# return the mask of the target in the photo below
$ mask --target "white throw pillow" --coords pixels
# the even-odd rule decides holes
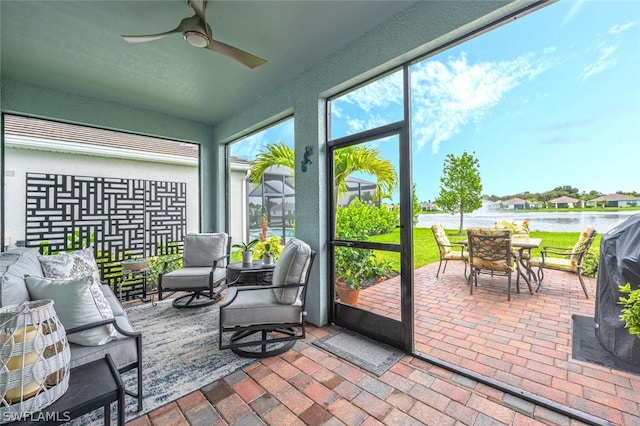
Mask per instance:
[[[91,275],[84,277],[65,280],[30,276],[25,276],[26,285],[32,300],[50,299],[54,301],[54,309],[62,325],[68,330],[83,325],[98,322],[103,320],[102,314],[98,308],[97,303],[90,289],[93,283],[93,279]],[[115,335],[108,330],[106,326],[96,328],[68,335],[68,341],[86,346],[93,346],[102,345],[114,339]]]
[[[101,287],[99,272],[93,253],[93,248],[90,247],[72,252],[46,256],[40,256],[39,258],[45,277],[50,278],[66,280],[88,276],[92,276],[92,284],[90,288],[94,300],[103,320],[110,319],[114,317],[112,309],[100,287]],[[107,325],[108,331],[115,336],[117,332],[112,325]]]

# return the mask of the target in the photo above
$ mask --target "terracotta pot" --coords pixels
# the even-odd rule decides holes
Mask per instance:
[[[339,280],[336,280],[336,287],[338,292],[339,300],[344,303],[351,305],[357,305],[360,291],[360,288],[356,289],[352,289],[348,287],[345,283]]]

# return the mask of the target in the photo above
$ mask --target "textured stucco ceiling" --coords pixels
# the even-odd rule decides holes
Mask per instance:
[[[1,72],[5,77],[81,95],[129,105],[209,124],[214,124],[252,103],[262,95],[273,90],[395,14],[410,6],[415,2],[394,1],[213,1],[208,6],[207,19],[213,30],[215,39],[235,46],[268,60],[267,64],[252,70],[215,52],[190,47],[178,33],[154,42],[133,45],[124,42],[119,35],[160,33],[175,28],[182,18],[192,15],[184,0],[153,1],[109,1],[93,0],[71,1],[22,1],[2,0],[0,4]]]

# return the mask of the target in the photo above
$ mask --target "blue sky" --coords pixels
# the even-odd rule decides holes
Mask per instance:
[[[475,152],[479,161],[484,194],[503,196],[524,191],[541,192],[562,185],[570,185],[582,191],[596,190],[605,193],[619,191],[639,191],[640,144],[640,1],[597,0],[575,1],[562,0],[414,65],[412,69],[413,172],[420,201],[432,200],[437,196],[445,155]],[[344,96],[332,103],[332,137],[349,134],[401,119],[402,110],[401,77],[398,73]],[[232,154],[244,157],[242,151],[255,154],[264,144],[281,140],[293,145],[293,123],[289,121],[260,133],[232,149]],[[378,144],[381,154],[392,159],[398,156],[385,151],[390,144]]]

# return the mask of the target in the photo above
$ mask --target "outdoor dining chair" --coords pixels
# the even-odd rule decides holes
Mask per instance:
[[[538,291],[544,278],[544,269],[550,269],[574,273],[577,275],[584,293],[588,300],[589,296],[582,276],[583,262],[597,234],[596,230],[591,226],[586,226],[580,234],[578,240],[573,247],[557,247],[545,246],[541,251],[541,257],[533,257],[528,260],[531,267],[538,266],[538,285],[536,291]]]
[[[516,288],[519,293],[519,275],[517,271],[516,255],[513,253],[511,245],[512,231],[499,229],[471,228],[467,230],[470,272],[468,279],[468,283],[470,288],[470,294],[473,294],[474,286],[478,286],[478,276],[481,274],[487,274],[493,276],[503,276],[507,277],[507,289],[508,301],[511,301],[511,274],[516,271]]]
[[[433,224],[431,228],[437,244],[438,245],[440,260],[436,276],[438,278],[443,261],[445,266],[442,269],[443,274],[446,270],[447,262],[450,260],[459,260],[464,262],[465,268],[464,273],[467,278],[467,269],[468,253],[465,252],[465,245],[460,243],[451,243],[447,236],[443,224]]]

